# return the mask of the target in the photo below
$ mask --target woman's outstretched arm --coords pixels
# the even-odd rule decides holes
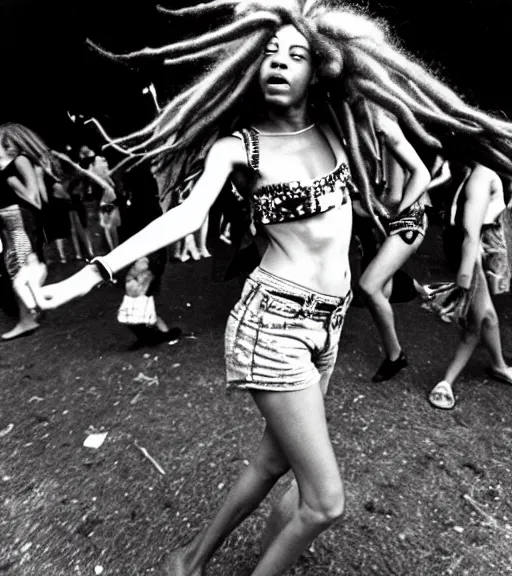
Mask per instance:
[[[156,219],[142,230],[102,258],[106,268],[115,274],[140,258],[158,250],[184,237],[188,234],[200,228],[212,204],[221,191],[227,179],[237,164],[244,162],[243,149],[235,138],[225,138],[217,142],[210,151],[207,157],[203,173],[195,185],[189,197],[185,202]],[[40,288],[32,287],[37,304],[42,308],[53,308],[85,294],[102,281],[102,277],[97,267],[90,264],[71,277],[61,282]]]

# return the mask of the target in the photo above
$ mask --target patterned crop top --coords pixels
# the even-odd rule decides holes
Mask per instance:
[[[255,224],[273,224],[293,221],[319,214],[344,205],[357,190],[351,178],[348,166],[342,162],[328,174],[305,182],[295,181],[265,185],[252,192],[252,216]],[[242,136],[246,151],[249,165],[255,172],[259,172],[259,134],[254,128],[235,133],[235,136]]]

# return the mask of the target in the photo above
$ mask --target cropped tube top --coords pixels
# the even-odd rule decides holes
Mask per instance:
[[[328,174],[308,181],[294,181],[264,185],[252,192],[251,201],[252,217],[255,224],[274,224],[294,221],[316,215],[344,205],[357,190],[351,178],[348,166],[341,161],[335,169]],[[252,128],[233,134],[242,137],[247,155],[249,167],[259,173],[259,139],[258,132]]]

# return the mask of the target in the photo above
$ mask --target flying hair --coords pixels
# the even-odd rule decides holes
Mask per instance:
[[[187,85],[164,107],[154,121],[135,133],[108,141],[126,154],[152,158],[157,169],[165,173],[164,195],[174,193],[185,183],[188,188],[201,172],[205,156],[217,138],[242,127],[247,120],[247,98],[254,86],[267,42],[283,25],[293,25],[309,42],[316,61],[318,82],[314,92],[322,94],[317,104],[331,119],[348,148],[352,174],[367,210],[376,218],[383,210],[374,192],[379,162],[376,129],[377,115],[384,113],[396,119],[406,134],[415,143],[437,151],[461,150],[468,162],[480,162],[505,177],[512,177],[512,123],[471,106],[423,64],[398,45],[385,22],[341,0],[213,0],[189,8],[175,9],[158,6],[162,17],[196,21],[215,22],[216,27],[189,39],[125,54],[113,54],[96,46],[103,55],[124,62],[140,63],[145,60],[160,64],[164,75],[175,64],[204,67],[201,77]]]

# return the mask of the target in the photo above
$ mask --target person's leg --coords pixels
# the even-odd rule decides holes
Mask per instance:
[[[55,240],[55,244],[59,255],[59,259],[61,263],[66,263],[66,257],[64,247],[64,239],[62,238],[58,238],[56,239]]]
[[[79,239],[77,227],[78,227],[78,214],[74,211],[70,211],[71,234],[71,238],[77,260],[83,260],[83,257]]]
[[[507,364],[503,356],[500,329],[498,316],[492,300],[485,273],[478,262],[481,289],[475,295],[475,305],[481,316],[481,339],[490,357],[490,369],[491,373],[502,374],[512,383],[512,369]]]
[[[315,537],[342,514],[344,505],[343,486],[327,429],[322,392],[318,384],[303,390],[292,392],[254,392],[254,398],[267,423],[267,429],[255,459],[230,492],[226,501],[210,527],[189,545],[175,553],[164,564],[161,575],[199,576],[203,574],[205,565],[218,546],[245,517],[256,508],[281,475],[287,471],[289,461],[299,486],[300,502],[290,520],[263,554],[252,576],[277,576],[284,573],[297,559]]]
[[[110,251],[112,251],[115,247],[111,232],[111,229],[107,226],[103,227],[106,240]]]
[[[79,240],[85,248],[88,258],[90,259],[94,257],[94,252],[89,232],[86,226],[86,220],[87,216],[85,207],[83,207],[83,212],[82,216],[76,211],[72,212],[74,221],[76,234]]]
[[[117,223],[114,222],[110,230],[111,236],[112,241],[114,248],[118,246],[119,246],[119,240],[118,227]]]
[[[194,260],[200,260],[200,255],[196,245],[195,240],[194,234],[189,234],[184,238],[183,242],[183,246],[182,253],[180,259],[184,262],[189,260],[191,256]]]
[[[199,250],[201,257],[206,258],[211,256],[207,248],[207,244],[208,230],[209,220],[208,215],[200,229],[199,236]]]
[[[39,324],[36,320],[31,310],[28,309],[23,302],[15,292],[16,301],[18,305],[19,315],[19,320],[13,329],[1,335],[2,340],[10,340],[26,334],[28,334],[36,330],[39,326]]]
[[[392,307],[386,294],[390,293],[391,286],[390,282],[394,274],[410,257],[416,250],[423,240],[423,236],[419,235],[412,244],[407,244],[397,234],[387,238],[376,256],[365,270],[360,280],[360,286],[381,338],[387,359],[392,363],[400,357],[402,351],[396,331]]]
[[[486,292],[488,292],[485,278],[480,266],[477,270],[477,285],[475,290],[468,314],[468,327],[460,331],[460,339],[455,352],[446,370],[442,381],[437,384],[432,390],[429,395],[429,400],[432,405],[439,408],[452,408],[455,403],[453,387],[456,380],[470,359],[480,340],[482,332],[482,323],[485,313]]]
[[[274,433],[291,467],[297,482],[299,498],[294,497],[294,490],[288,492],[290,519],[272,541],[264,552],[252,576],[276,576],[282,574],[294,564],[298,558],[307,548],[315,537],[342,515],[344,507],[344,497],[342,481],[327,429],[323,396],[320,384],[299,392],[287,393],[285,397],[262,393],[255,394],[255,399],[270,428]]]
[[[172,553],[161,565],[159,575],[164,576],[199,576],[204,574],[204,567],[209,559],[224,540],[262,501],[277,481],[290,468],[271,431],[266,427],[262,440],[256,453],[249,464],[230,491],[226,500],[215,518],[208,528],[188,545]]]
[[[266,521],[265,530],[261,540],[261,553],[264,553],[277,536],[290,521],[297,512],[300,501],[299,489],[296,481],[293,476],[290,482],[286,489],[275,503],[269,516]],[[317,360],[316,365],[320,375],[320,387],[324,396],[327,392],[329,384],[334,368],[337,356],[338,348],[338,343],[326,350]]]

